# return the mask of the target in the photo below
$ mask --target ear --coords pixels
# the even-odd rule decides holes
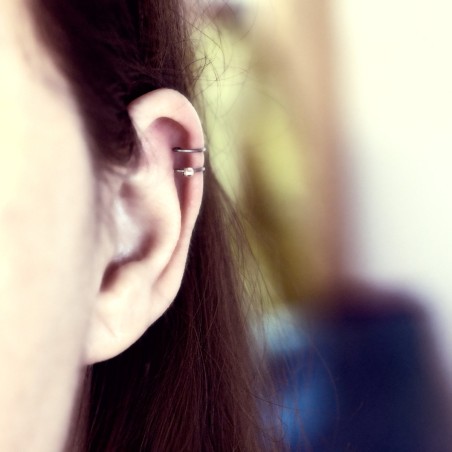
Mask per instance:
[[[111,185],[112,197],[112,212],[108,212],[113,227],[112,252],[105,264],[103,282],[97,297],[91,319],[86,349],[86,363],[90,364],[116,356],[133,344],[168,308],[178,292],[184,271],[191,236],[201,204],[203,187],[203,173],[196,173],[190,178],[173,170],[177,168],[192,167],[203,167],[205,157],[201,154],[186,154],[173,152],[173,148],[199,148],[204,146],[202,127],[196,111],[187,99],[177,91],[161,89],[143,95],[129,106],[129,114],[135,127],[142,149],[142,155],[136,172],[126,177],[114,176],[117,180]]]

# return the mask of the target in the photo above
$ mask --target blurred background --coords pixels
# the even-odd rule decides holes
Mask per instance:
[[[210,1],[201,2],[202,19],[194,36],[201,69],[198,87],[205,101],[212,165],[243,218],[262,281],[261,293],[266,305],[266,339],[280,402],[278,417],[290,451],[451,451],[452,311],[452,206],[448,200],[452,190],[452,26],[452,3],[445,0],[407,0],[374,2],[359,0],[262,0]]]

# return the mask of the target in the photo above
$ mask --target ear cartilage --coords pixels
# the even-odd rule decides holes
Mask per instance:
[[[187,177],[191,177],[196,173],[200,173],[205,172],[205,167],[199,167],[195,168],[191,167],[185,167],[187,168],[179,169],[175,169],[174,172],[176,173],[180,173],[184,176]]]
[[[182,153],[203,153],[207,152],[207,148],[205,147],[188,149],[184,149],[179,147],[172,148],[173,152]]]

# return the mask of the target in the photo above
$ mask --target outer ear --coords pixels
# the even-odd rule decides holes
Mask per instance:
[[[173,148],[198,148],[204,145],[203,133],[198,115],[188,100],[178,92],[167,89],[161,89],[143,95],[129,106],[129,113],[137,132],[142,148],[142,157],[137,171],[132,176],[121,179],[119,175],[113,184],[112,211],[107,216],[112,218],[114,235],[112,252],[104,269],[104,280],[96,300],[91,320],[86,349],[86,364],[108,359],[122,352],[135,342],[167,309],[176,295],[183,275],[191,236],[202,200],[203,177],[200,172],[189,178],[174,172],[174,168],[202,167],[204,158],[202,154],[180,154],[173,152]]]

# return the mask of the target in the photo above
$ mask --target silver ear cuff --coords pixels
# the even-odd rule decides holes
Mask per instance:
[[[174,172],[183,174],[183,176],[187,177],[191,177],[196,173],[200,173],[205,172],[205,167],[195,167],[197,168],[190,167],[186,167],[188,168],[179,169],[175,169]]]
[[[172,152],[183,153],[203,153],[207,152],[207,148],[205,147],[188,149],[178,148],[180,147],[176,147],[172,149],[174,151]]]
[[[186,177],[191,177],[195,175],[195,173],[203,173],[207,169],[203,166],[201,167],[187,167],[178,169],[174,169],[174,173],[179,173]],[[173,152],[190,154],[197,153],[204,153],[208,151],[206,147],[187,149],[182,148],[178,147],[172,148]]]

